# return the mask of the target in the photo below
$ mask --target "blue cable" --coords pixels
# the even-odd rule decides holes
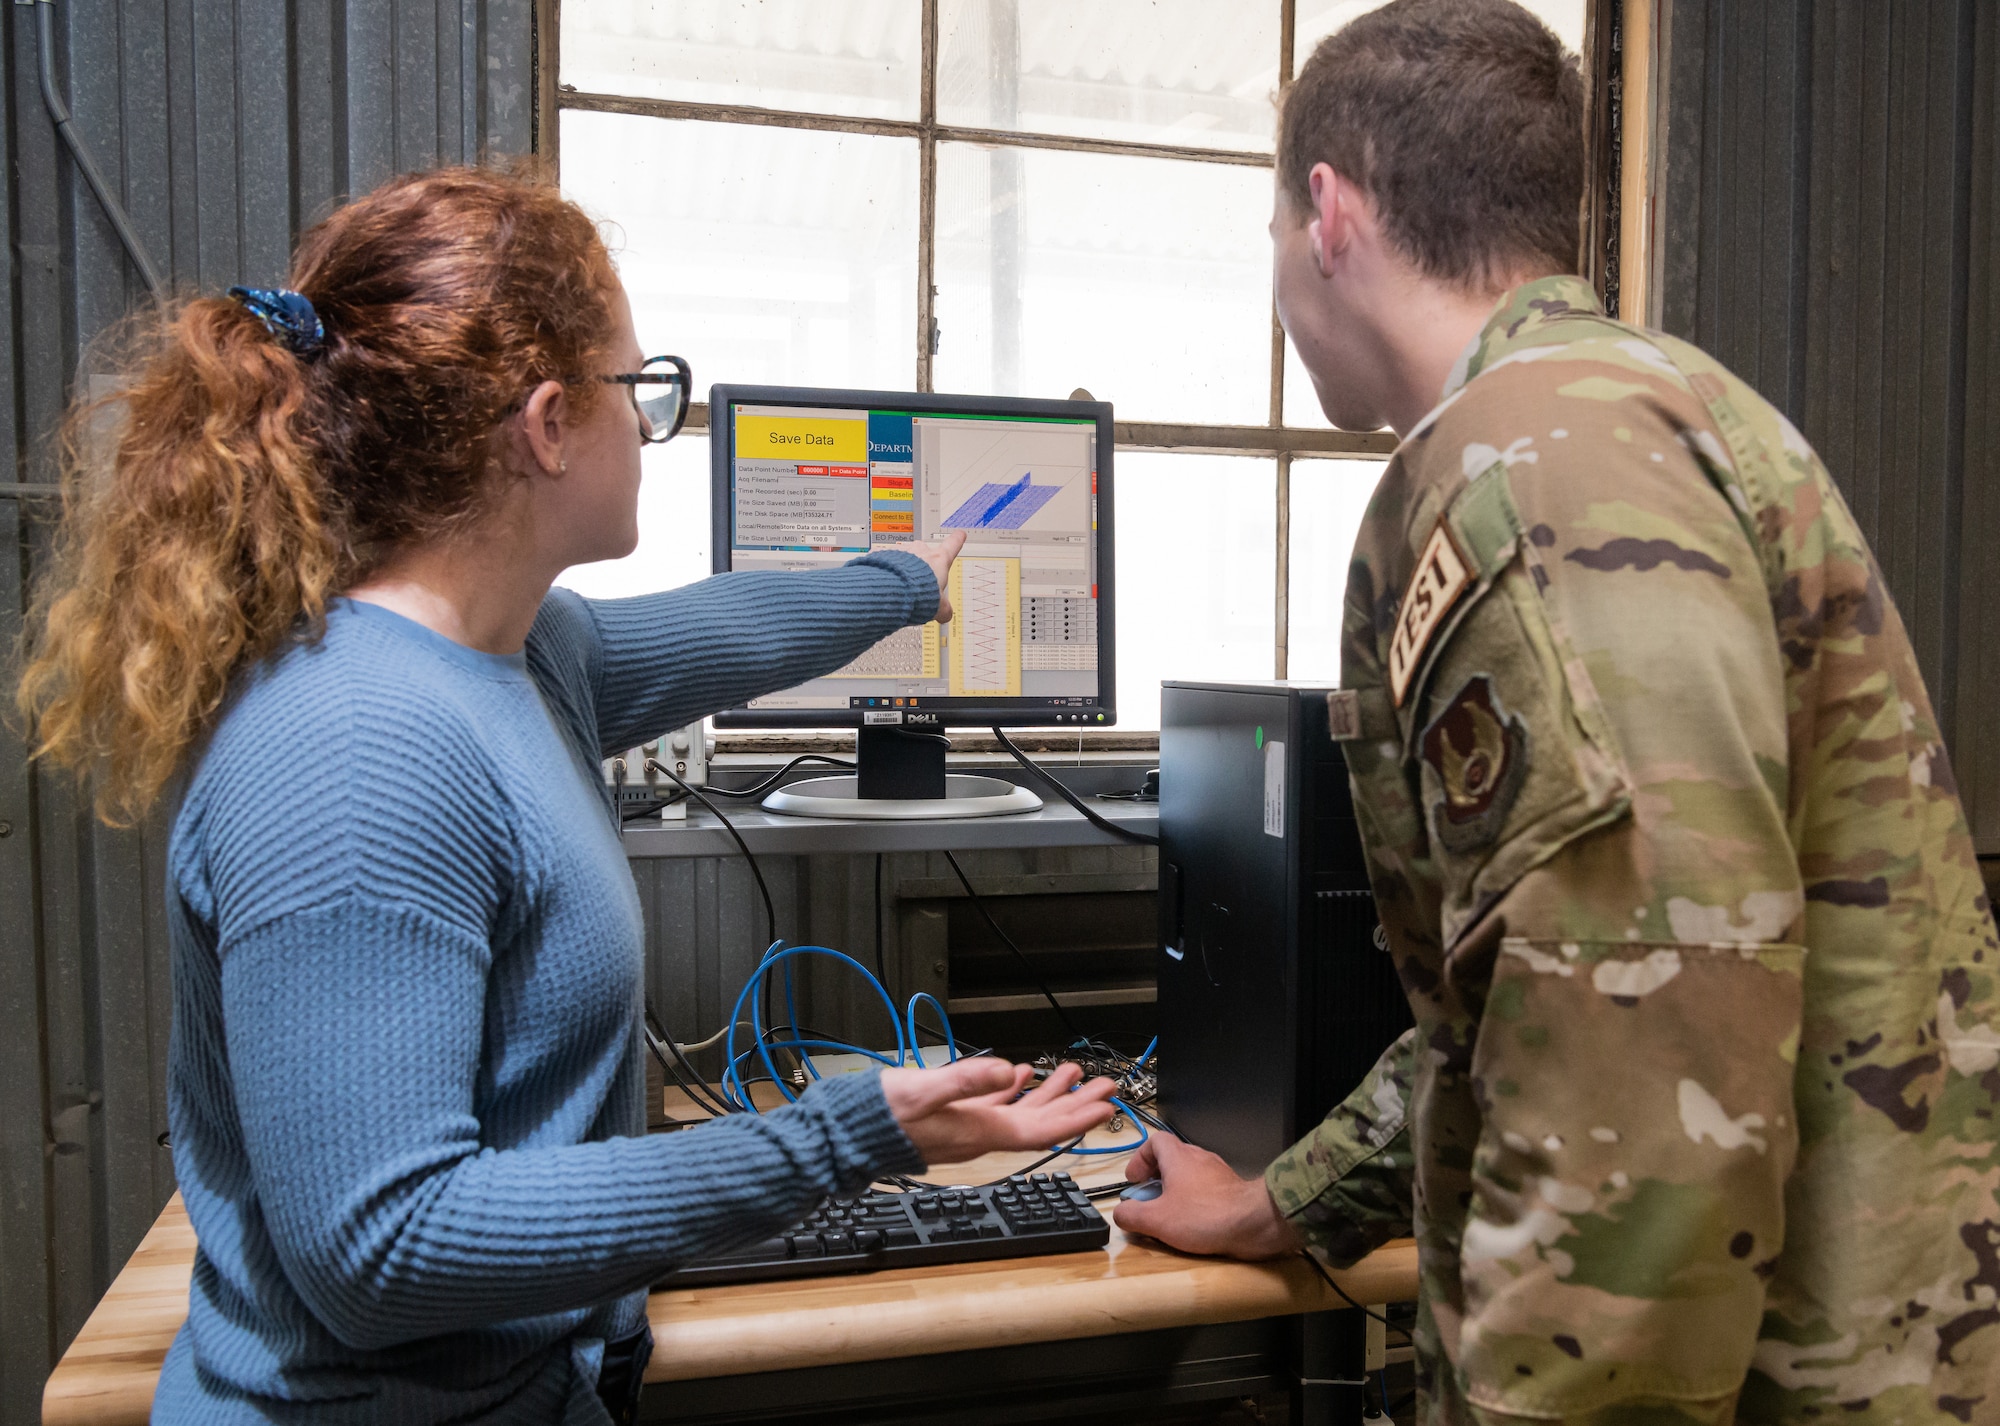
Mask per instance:
[[[1147,1142],[1150,1134],[1147,1128],[1130,1106],[1114,1096],[1109,1102],[1123,1112],[1139,1131],[1140,1137],[1132,1144],[1090,1148],[1069,1148],[1066,1153],[1081,1156],[1107,1155],[1132,1152]]]
[[[787,1048],[816,1049],[852,1053],[864,1056],[888,1067],[895,1067],[897,1061],[883,1054],[838,1042],[818,1040],[788,1040],[782,1042]],[[737,1057],[729,1072],[734,1083],[741,1086],[741,1064],[757,1053],[754,1048],[745,1051]]]
[[[907,1006],[906,1015],[909,1042],[917,1058],[918,1068],[927,1067],[924,1062],[918,1036],[916,1013],[919,1002],[927,1001],[936,1009],[942,1028],[948,1050],[948,1062],[955,1062],[960,1057],[950,1022],[944,1006],[933,996],[925,992],[917,992],[911,996]]]
[[[751,1052],[738,1056],[734,1054],[735,1029],[740,1020],[742,997],[740,993],[725,1042],[726,1062],[721,1084],[725,1094],[740,1112],[759,1113],[741,1076],[739,1065]],[[785,945],[781,938],[772,942],[760,959],[759,967],[746,982],[745,992],[762,982],[774,955]],[[772,1081],[789,1102],[797,1099],[778,1077],[767,1053],[764,1057]],[[759,1043],[763,1040],[762,1026],[757,1025]],[[796,1013],[790,1013],[789,1017],[796,1028]],[[753,1004],[753,1019],[756,1007],[761,1001],[761,996]],[[734,1095],[729,1093],[733,1081]]]
[[[1134,1062],[1141,1070],[1152,1056],[1157,1046],[1158,1039],[1156,1035]]]
[[[753,994],[775,968],[783,967],[790,1038],[776,1041],[779,1046],[799,1051],[808,1073],[817,1081],[822,1078],[808,1050],[856,1054],[886,1066],[906,1066],[914,1053],[918,1067],[923,1067],[916,1014],[920,1003],[927,1002],[936,1010],[951,1063],[961,1057],[945,1005],[928,992],[915,993],[901,1016],[880,980],[862,963],[842,952],[822,946],[786,947],[781,939],[773,942],[738,994],[725,1035],[725,1065],[718,1086],[724,1100],[740,1112],[759,1113],[741,1068],[753,1055],[761,1059],[768,1078],[789,1103],[798,1099],[780,1074],[771,1053],[773,1033],[762,1022],[760,997]],[[853,968],[876,993],[888,1011],[897,1039],[895,1057],[863,1047],[841,1042],[801,1038],[797,1011],[792,960],[805,955],[826,956]],[[1121,1099],[1109,1101],[1125,1114],[1139,1131],[1139,1138],[1128,1145],[1051,1150],[1081,1156],[1129,1153],[1146,1143],[1151,1134],[1138,1113]],[[755,1044],[738,1054],[736,1032],[742,1021],[747,1000]],[[1142,1068],[1157,1046],[1156,1035],[1134,1063]]]
[[[896,1066],[908,1063],[908,1047],[904,1024],[886,990],[864,965],[842,952],[817,945],[782,948],[782,941],[773,943],[753,975],[747,979],[733,1006],[725,1039],[725,1094],[730,1090],[729,1081],[734,1080],[738,1107],[753,1113],[760,1113],[735,1068],[754,1051],[762,1060],[768,1075],[788,1101],[796,1101],[796,1096],[784,1082],[771,1055],[754,990],[773,969],[803,955],[826,956],[855,969],[876,992],[887,1009],[897,1040]],[[736,1026],[742,1021],[746,1000],[756,1041],[752,1051],[739,1056],[736,1050]],[[850,1045],[838,1047],[863,1054],[873,1053]],[[794,1014],[793,1033],[795,1040],[798,1033]]]
[[[795,1007],[793,969],[789,962],[784,969],[785,996],[787,1013],[795,1043],[799,1032],[799,1018]],[[813,1080],[818,1081],[821,1077],[810,1056],[803,1056],[804,1062],[809,1074]]]
[[[760,1113],[741,1074],[741,1065],[756,1050],[735,1054],[735,1030],[740,1017],[744,996],[763,981],[774,956],[783,946],[782,940],[775,940],[761,958],[758,968],[746,981],[744,989],[739,995],[725,1039],[725,1066],[720,1084],[725,1096],[741,1112]],[[766,1051],[763,1056],[771,1080],[789,1102],[796,1099],[777,1074],[773,1063]],[[761,1022],[753,1024],[760,1047],[765,1039]],[[752,1001],[754,1021],[757,1002]],[[796,1014],[790,1016],[796,1027]]]
[[[897,1063],[895,1059],[885,1054],[841,1042],[816,1039],[787,1039],[776,1043],[785,1048],[812,1048],[861,1055],[889,1067],[895,1067]],[[746,1060],[756,1053],[754,1047],[745,1051],[737,1057],[738,1061]]]

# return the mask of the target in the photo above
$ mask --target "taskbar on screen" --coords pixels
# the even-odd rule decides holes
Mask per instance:
[[[848,708],[878,715],[884,710],[923,713],[942,715],[976,708],[984,710],[1000,707],[1011,713],[1049,711],[1051,723],[1104,723],[1108,720],[1097,699],[1078,697],[1015,697],[991,699],[939,696],[926,698],[914,696],[851,696]],[[878,716],[877,721],[892,721]]]

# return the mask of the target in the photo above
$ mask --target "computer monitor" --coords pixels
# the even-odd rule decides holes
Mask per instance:
[[[1108,403],[717,384],[709,390],[715,570],[831,568],[868,552],[939,539],[955,529],[968,535],[949,581],[954,620],[900,630],[836,671],[717,714],[716,726],[742,728],[856,727],[861,768],[842,815],[891,816],[886,801],[934,800],[944,792],[943,748],[936,731],[956,726],[1111,727],[1116,721],[1111,407]],[[1040,805],[1023,792],[1012,807],[931,808],[911,815],[966,815]]]

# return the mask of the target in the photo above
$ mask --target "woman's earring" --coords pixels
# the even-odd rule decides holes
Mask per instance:
[[[568,468],[566,460],[561,460],[559,463],[559,472],[567,473],[566,472]]]

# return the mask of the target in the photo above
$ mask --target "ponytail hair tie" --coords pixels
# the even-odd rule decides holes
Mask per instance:
[[[319,354],[325,346],[325,329],[311,301],[299,292],[287,289],[261,289],[233,286],[228,289],[228,294],[259,319],[268,330],[298,356],[309,359]]]

